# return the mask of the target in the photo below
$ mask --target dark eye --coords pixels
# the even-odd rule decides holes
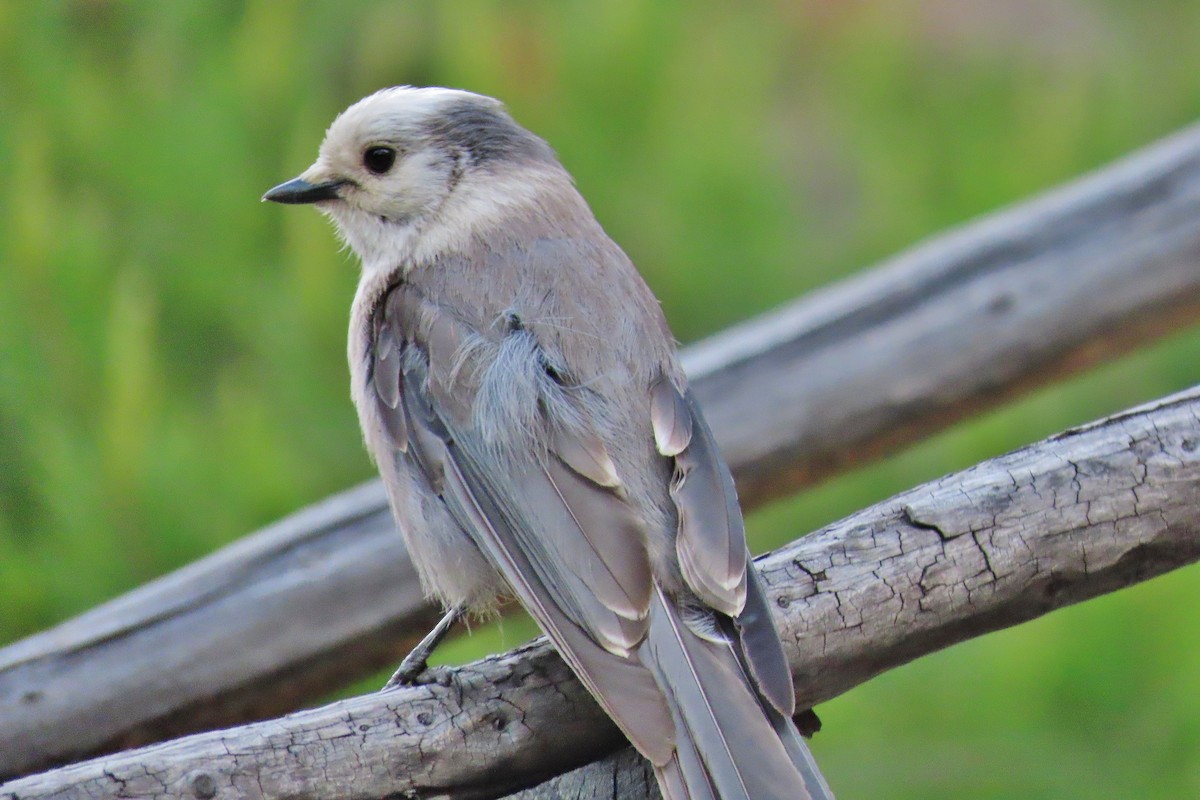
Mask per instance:
[[[393,166],[396,156],[396,152],[393,148],[384,146],[375,146],[367,149],[363,155],[363,163],[367,170],[378,175],[384,174]]]

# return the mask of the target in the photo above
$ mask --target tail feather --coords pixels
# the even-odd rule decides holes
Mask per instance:
[[[791,721],[756,690],[737,647],[732,643],[719,644],[695,633],[683,620],[680,611],[658,588],[651,602],[649,635],[638,653],[664,687],[676,729],[676,751],[672,760],[658,770],[664,794],[670,800],[832,800],[826,786],[808,776],[808,768],[816,769]]]
[[[765,708],[766,712],[775,730],[793,763],[800,772],[809,795],[815,800],[833,800],[833,794],[803,738],[792,719],[771,708]]]
[[[670,761],[656,770],[661,792],[665,800],[723,800],[713,784],[707,767],[698,750],[695,739],[686,733],[688,728],[682,712],[681,703],[675,693],[674,683],[664,683],[664,674],[658,669],[652,669],[653,673],[658,681],[667,687],[664,692],[676,732],[675,750]]]
[[[795,707],[795,696],[790,667],[777,631],[772,621],[767,598],[757,571],[752,566],[748,571],[746,603],[741,614],[734,618],[723,618],[723,628],[728,640],[735,642],[738,659],[753,682],[758,694],[783,715],[790,715]]]
[[[742,669],[744,679],[755,687],[763,710],[793,763],[802,775],[805,787],[814,800],[832,800],[833,794],[791,716],[795,700],[786,658],[767,611],[766,598],[756,572],[751,569],[746,610],[736,619],[725,619],[722,628],[731,642],[731,650]]]
[[[712,784],[696,750],[694,742],[685,736],[677,743],[678,749],[675,755],[661,767],[656,767],[656,775],[663,800],[721,800]],[[684,776],[691,776],[690,783]]]

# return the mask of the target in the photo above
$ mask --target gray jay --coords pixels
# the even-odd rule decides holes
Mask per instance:
[[[605,234],[548,144],[514,122],[499,101],[456,89],[398,87],[374,93],[343,112],[329,127],[315,163],[297,178],[267,191],[265,201],[313,204],[334,221],[341,236],[362,261],[362,276],[352,305],[348,347],[353,397],[365,438],[426,591],[450,611],[388,684],[417,681],[430,650],[456,617],[468,609],[487,611],[506,595],[519,599],[590,692],[638,750],[653,763],[664,798],[759,800],[832,797],[791,719],[795,702],[790,670],[748,551],[734,484],[687,384],[659,304],[623,251]]]

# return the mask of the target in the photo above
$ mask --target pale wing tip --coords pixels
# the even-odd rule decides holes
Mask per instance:
[[[739,616],[745,608],[747,601],[747,574],[744,569],[736,585],[732,590],[733,594],[732,601],[736,611],[728,616],[735,617]],[[747,568],[753,568],[752,566]]]
[[[744,569],[740,575],[731,576],[724,580],[716,579],[702,566],[697,562],[697,555],[681,536],[677,541],[677,554],[681,571],[685,582],[700,599],[713,609],[732,618],[738,617],[744,610],[747,598],[746,575]]]
[[[664,456],[671,457],[675,456],[685,450],[689,442],[689,438],[678,435],[678,431],[665,431],[655,424],[655,440],[657,449],[660,454]]]
[[[615,488],[620,486],[622,482],[617,472],[616,467],[606,449],[601,449],[597,455],[596,462],[596,470],[594,480],[599,485],[608,488]]]
[[[554,436],[553,449],[563,461],[574,471],[601,487],[613,489],[620,487],[622,483],[615,466],[603,442],[596,436],[580,436],[560,432]]]
[[[690,443],[692,435],[693,420],[682,395],[664,375],[655,383],[651,390],[651,419],[657,450],[664,456],[673,457],[684,451]]]

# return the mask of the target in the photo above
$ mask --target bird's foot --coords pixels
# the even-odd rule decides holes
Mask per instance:
[[[380,691],[387,691],[400,687],[424,686],[436,684],[442,686],[451,686],[454,676],[454,670],[446,666],[428,666],[424,660],[410,660],[406,658]]]
[[[446,667],[429,667],[427,662],[431,654],[450,628],[465,612],[466,605],[458,604],[448,610],[441,620],[436,625],[403,660],[395,672],[385,685],[383,691],[402,686],[415,686],[436,684],[448,687],[453,681],[454,671]]]

